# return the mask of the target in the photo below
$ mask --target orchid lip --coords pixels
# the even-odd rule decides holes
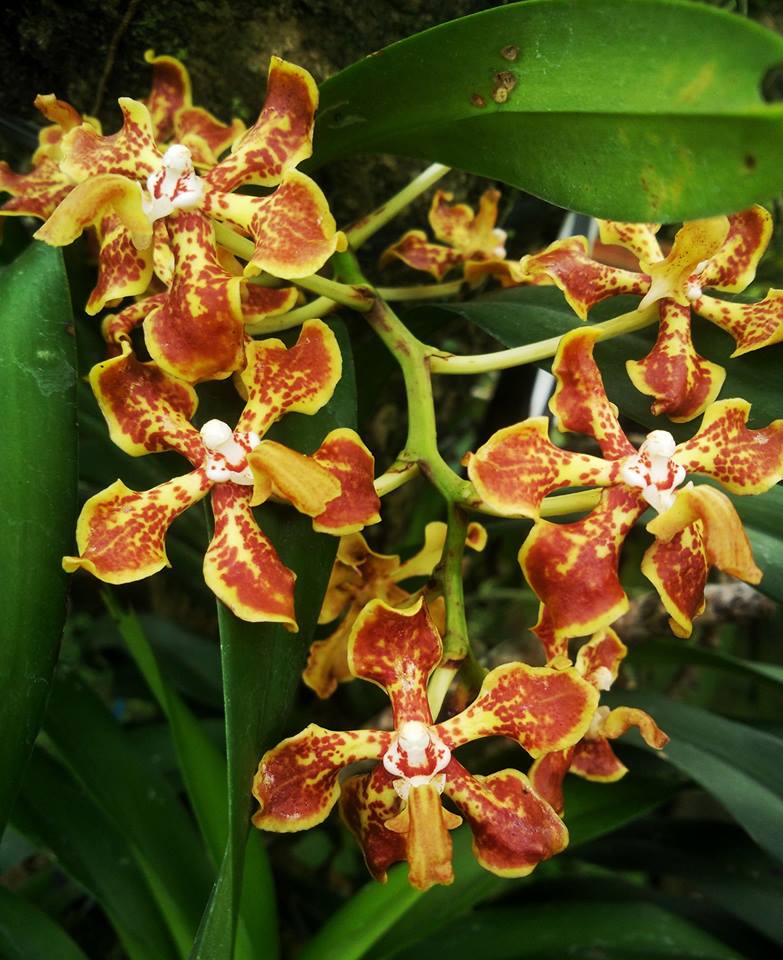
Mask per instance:
[[[254,478],[246,458],[249,452],[259,445],[260,439],[257,434],[251,431],[246,433],[234,431],[223,421],[212,419],[203,424],[200,432],[202,440],[207,451],[205,470],[208,479],[214,483],[232,482],[240,485],[253,486]]]
[[[195,173],[190,150],[182,144],[173,144],[164,153],[160,168],[147,177],[147,193],[143,200],[143,209],[151,224],[178,209],[191,210],[199,206],[204,196],[204,181]]]
[[[675,498],[675,491],[685,479],[686,473],[684,468],[671,459],[677,446],[669,431],[657,430],[651,432],[641,446],[637,454],[628,457],[623,463],[620,470],[622,481],[629,486],[640,488],[644,499],[660,514],[671,507]]]
[[[388,772],[398,778],[393,784],[396,791],[402,799],[407,799],[410,788],[432,783],[440,793],[445,785],[445,779],[441,773],[451,761],[451,752],[432,728],[420,721],[405,721],[400,726],[382,759],[383,765]]]

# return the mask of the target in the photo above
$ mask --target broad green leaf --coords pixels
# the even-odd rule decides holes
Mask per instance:
[[[3,425],[2,455],[5,481],[0,488],[0,579],[4,587],[3,617],[0,632],[0,672],[4,690],[0,706],[0,834],[8,816],[41,721],[64,622],[67,578],[61,567],[61,557],[71,546],[75,521],[76,491],[75,361],[74,338],[69,331],[72,315],[67,281],[60,252],[36,243],[0,273],[0,420]]]
[[[76,960],[87,960],[87,956],[74,942],[46,913],[0,886],[0,955],[5,960]]]
[[[131,613],[123,611],[109,591],[104,594],[106,604],[133,657],[170,724],[179,766],[188,796],[215,867],[219,866],[225,849],[228,829],[228,814],[226,780],[226,761],[182,700],[166,681],[161,672],[152,649],[138,619]],[[258,844],[254,856],[254,870],[245,877],[247,908],[241,916],[234,960],[253,960],[275,935],[276,921],[271,871],[265,859],[264,847]]]
[[[681,640],[656,638],[656,640],[633,647],[628,661],[630,665],[661,661],[682,664],[693,664],[736,674],[742,674],[783,688],[783,665],[762,662],[755,662],[720,651],[694,645]]]
[[[650,903],[609,902],[533,904],[484,909],[437,935],[397,954],[398,960],[413,960],[434,951],[453,960],[514,960],[522,956],[527,960],[561,960],[566,956],[598,957],[605,960],[743,960],[739,954],[676,915]]]
[[[535,0],[503,6],[445,24],[392,45],[346,69],[323,84],[315,140],[315,163],[320,165],[344,156],[383,152],[434,160],[507,183],[565,207],[612,219],[668,222],[732,211],[777,194],[783,185],[783,110],[762,100],[761,87],[766,71],[783,60],[783,38],[753,23],[702,4],[650,0]]]
[[[445,304],[413,310],[413,315],[443,311],[468,319],[496,338],[505,347],[514,347],[563,335],[570,330],[584,326],[565,302],[560,291],[553,288],[526,287],[508,290],[464,303]],[[783,360],[783,344],[731,359],[732,342],[728,336],[713,325],[694,317],[695,347],[706,357],[725,366],[728,374],[719,398],[742,397],[752,404],[750,427],[760,428],[783,415],[783,382],[779,376]],[[655,341],[656,325],[649,328],[597,343],[595,353],[609,398],[618,405],[623,414],[647,428],[669,430],[679,442],[692,436],[698,428],[699,418],[687,424],[676,424],[650,413],[650,398],[636,391],[627,375],[624,362],[645,356]],[[771,597],[783,601],[783,541],[780,534],[780,517],[783,510],[783,489],[779,486],[760,496],[731,496],[746,525],[757,562],[765,573],[760,588]],[[598,322],[633,309],[638,300],[623,296],[599,305],[591,312],[591,322]],[[551,358],[538,364],[545,370],[551,367]]]
[[[337,538],[313,532],[311,521],[288,508],[266,505],[257,512],[260,526],[273,542],[285,564],[297,572],[295,602],[299,633],[291,634],[278,625],[245,623],[218,603],[225,705],[230,823],[229,838],[218,877],[190,960],[210,960],[214,957],[230,956],[236,922],[239,892],[244,869],[258,869],[257,863],[243,864],[252,808],[251,783],[261,755],[286,731],[286,725],[319,612],[337,546]],[[313,452],[330,430],[338,426],[354,426],[356,418],[355,381],[348,337],[344,325],[338,321],[333,324],[343,356],[343,375],[330,402],[314,417],[291,414],[269,436],[304,452]],[[263,956],[271,958],[276,954],[276,943],[270,939]]]
[[[299,960],[355,960],[366,956],[379,960],[392,957],[403,946],[417,942],[423,936],[440,929],[484,899],[507,891],[520,881],[499,878],[480,867],[471,851],[471,835],[466,826],[454,832],[454,884],[448,887],[436,887],[424,894],[409,885],[406,865],[395,866],[390,872],[387,884],[368,883],[322,928],[301,953]],[[641,779],[632,776],[617,785],[601,786],[572,780],[567,785],[567,822],[572,847],[606,833],[648,812],[673,795],[677,788],[673,782]]]
[[[212,876],[208,863],[187,812],[168,783],[134,748],[94,694],[74,677],[58,677],[53,687],[44,728],[56,751],[90,795],[130,844],[164,916],[181,955],[186,956],[194,937],[200,914],[207,897]]]
[[[653,693],[634,693],[623,691],[622,704],[640,707],[650,713],[671,739],[659,756],[689,776],[717,799],[764,850],[779,860],[783,860],[783,741],[770,734],[706,711],[677,702]]]
[[[54,853],[61,867],[100,903],[131,960],[176,960],[178,955],[154,896],[135,857],[130,843],[95,802],[80,789],[67,770],[37,748],[33,753],[18,800],[12,813],[11,822],[19,831]]]

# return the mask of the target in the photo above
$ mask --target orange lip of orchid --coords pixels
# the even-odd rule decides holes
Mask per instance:
[[[654,398],[652,413],[665,414],[674,422],[686,422],[703,413],[718,394],[725,379],[725,370],[697,354],[691,338],[691,309],[726,330],[736,341],[736,356],[783,340],[783,293],[771,289],[764,300],[755,304],[738,304],[707,295],[704,291],[742,292],[754,278],[757,265],[771,239],[772,216],[759,205],[733,215],[685,223],[676,236],[671,250],[665,258],[656,237],[659,225],[599,221],[602,242],[623,247],[639,260],[640,273],[601,263],[590,257],[585,237],[574,237],[552,243],[544,252],[522,258],[517,272],[525,282],[557,285],[580,318],[585,319],[590,308],[606,298],[622,294],[642,294],[641,308],[658,302],[660,320],[657,341],[645,359],[627,362],[628,375],[638,390]]]
[[[120,480],[86,501],[77,525],[78,557],[64,557],[63,566],[69,572],[81,567],[108,583],[126,583],[148,576],[168,565],[164,544],[167,528],[179,514],[211,491],[216,528],[204,560],[205,580],[214,593],[241,618],[253,621],[276,621],[296,630],[293,602],[294,574],[281,563],[272,544],[257,526],[251,507],[275,495],[313,518],[313,528],[341,536],[378,521],[378,500],[373,487],[374,458],[354,432],[344,428],[333,430],[311,457],[263,438],[270,426],[286,413],[314,414],[328,401],[341,374],[341,357],[334,334],[321,320],[306,321],[296,344],[288,350],[279,340],[252,341],[247,345],[248,362],[241,376],[248,399],[235,429],[219,420],[210,420],[198,431],[190,422],[198,404],[192,387],[161,370],[154,362],[139,363],[125,341],[120,355],[94,366],[89,378],[114,442],[132,456],[175,449],[191,462],[194,471],[145,492],[130,491]]]
[[[242,363],[243,323],[289,310],[298,296],[292,288],[253,291],[216,246],[212,220],[226,223],[254,239],[255,250],[243,273],[247,278],[266,270],[286,280],[314,274],[336,250],[346,246],[319,187],[294,166],[310,155],[318,88],[306,70],[272,57],[265,102],[257,121],[248,131],[221,126],[190,104],[190,80],[177,60],[148,55],[155,67],[155,84],[148,104],[126,98],[120,100],[124,121],[120,132],[103,137],[88,123],[73,126],[61,139],[59,168],[72,187],[35,236],[57,247],[71,243],[86,227],[97,226],[101,243],[98,283],[87,305],[91,314],[126,297],[143,293],[155,273],[171,290],[145,326],[151,355],[171,373],[190,382],[227,377]],[[247,184],[276,188],[263,198],[230,192]],[[205,164],[205,156],[224,149],[233,138],[232,151],[220,162]],[[182,136],[160,150],[160,137]],[[216,356],[198,340],[220,345]]]
[[[628,771],[612,750],[609,740],[618,738],[632,726],[636,727],[647,744],[656,749],[662,749],[668,741],[667,735],[660,730],[649,715],[636,708],[621,707],[611,710],[605,706],[598,706],[583,738],[568,749],[548,753],[535,760],[529,772],[530,780],[537,791],[561,816],[564,810],[563,781],[568,772],[596,782],[613,782],[623,777]],[[600,693],[609,690],[617,677],[620,665],[627,654],[627,648],[610,627],[597,632],[578,651],[575,670]],[[546,608],[542,606],[538,622],[533,632],[539,637],[546,651],[548,666],[570,664],[567,658],[567,644],[556,636]]]
[[[500,192],[490,187],[480,197],[478,212],[465,204],[452,204],[453,195],[441,190],[435,191],[429,213],[429,223],[439,243],[431,243],[422,230],[411,230],[384,251],[380,259],[380,266],[384,267],[394,259],[400,260],[412,269],[429,273],[439,282],[456,266],[488,262],[502,262],[505,255],[506,232],[495,226],[497,217]]]
[[[584,433],[599,442],[604,458],[573,453],[550,444],[545,417],[529,420],[500,431],[467,460],[469,476],[482,500],[501,515],[530,517],[536,521],[518,556],[527,580],[548,611],[557,637],[585,636],[607,627],[627,609],[628,601],[618,579],[619,552],[626,535],[649,505],[660,513],[646,528],[657,537],[642,559],[642,571],[655,586],[669,615],[671,628],[678,636],[689,636],[693,620],[704,608],[703,588],[711,565],[753,584],[761,580],[739,517],[727,496],[711,486],[681,486],[686,474],[697,473],[716,481],[732,494],[760,494],[783,477],[783,419],[757,431],[746,428],[750,405],[739,398],[711,403],[694,437],[678,446],[667,431],[653,431],[637,452],[621,429],[591,352],[599,333],[588,327],[563,336],[553,367],[558,386],[550,404],[560,430]],[[606,488],[596,509],[574,523],[554,524],[539,518],[539,504],[549,492],[565,486],[597,486]]]
[[[341,540],[319,618],[319,623],[330,623],[342,616],[337,627],[328,638],[312,642],[307,666],[303,673],[303,681],[323,699],[332,695],[338,684],[354,679],[347,660],[347,642],[352,627],[365,604],[372,599],[380,599],[393,607],[401,607],[412,601],[413,596],[399,584],[407,579],[431,575],[441,556],[446,536],[446,524],[432,521],[425,527],[425,544],[420,550],[404,562],[399,556],[379,554],[372,550],[360,533],[350,534]],[[479,523],[470,523],[465,541],[473,550],[482,551],[486,542],[486,531]],[[437,613],[431,604],[430,612],[435,618]]]
[[[258,828],[282,832],[306,829],[323,821],[340,798],[342,816],[362,846],[370,873],[383,882],[392,863],[408,860],[410,883],[421,889],[453,882],[450,833],[463,819],[442,807],[442,794],[451,799],[472,828],[474,853],[483,867],[501,876],[523,876],[567,845],[567,831],[557,814],[538,794],[524,775],[510,768],[483,778],[471,775],[454,756],[455,749],[478,738],[499,735],[515,740],[534,757],[571,747],[585,735],[597,704],[597,691],[573,669],[534,668],[520,663],[505,664],[489,673],[476,700],[463,712],[439,724],[433,723],[427,698],[427,681],[442,657],[442,644],[422,598],[412,608],[396,610],[379,600],[370,601],[353,625],[347,655],[353,675],[384,687],[392,702],[395,731],[362,730],[337,733],[312,724],[262,756],[252,789],[261,806],[252,819]],[[337,779],[343,767],[368,758],[379,761],[372,772],[351,777],[341,787]]]

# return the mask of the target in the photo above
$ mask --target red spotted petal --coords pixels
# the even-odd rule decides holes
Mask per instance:
[[[718,217],[686,222],[676,234],[674,243],[666,258],[652,263],[643,263],[642,268],[649,274],[650,286],[640,304],[640,310],[663,298],[672,298],[679,304],[688,306],[690,302],[688,287],[697,269],[702,263],[711,259],[724,245],[729,229],[729,222],[726,217]]]
[[[86,228],[102,221],[104,217],[114,214],[129,232],[133,243],[139,250],[148,247],[152,239],[152,227],[142,208],[142,192],[139,184],[121,176],[107,174],[93,177],[70,190],[45,223],[35,234],[36,238],[54,246],[64,246],[74,241]]]
[[[296,344],[289,349],[279,340],[250,341],[246,347],[247,363],[240,376],[247,394],[247,402],[236,429],[255,432],[262,437],[272,424],[286,413],[295,412],[310,415],[318,412],[331,397],[341,375],[342,361],[336,338],[330,328],[318,319],[304,322]]]
[[[519,560],[527,580],[551,616],[556,636],[569,637],[591,634],[609,625],[628,609],[628,600],[618,578],[619,550],[626,536],[646,506],[639,493],[621,485],[605,491],[599,504],[589,515],[574,523],[556,524],[541,520],[536,523],[520,551]]]
[[[374,458],[355,431],[345,428],[340,428],[330,432],[312,458],[340,482],[341,494],[328,502],[325,510],[314,518],[314,529],[340,535],[353,533],[368,525],[379,522],[380,501],[373,484],[374,476]]]
[[[629,223],[606,220],[598,220],[601,241],[605,244],[620,246],[632,252],[637,260],[652,263],[663,259],[663,255],[656,236],[661,224]]]
[[[733,576],[754,584],[760,582],[762,573],[753,560],[751,547],[739,517],[732,503],[726,495],[713,487],[703,485],[698,487],[689,486],[680,490],[675,497],[674,504],[647,525],[647,530],[663,542],[669,542],[678,532],[699,521],[707,562]]]
[[[410,230],[398,241],[387,248],[380,257],[379,264],[381,268],[386,267],[394,259],[400,260],[412,269],[429,273],[438,281],[442,280],[446,275],[464,259],[460,252],[450,247],[430,242],[424,232],[419,230]]]
[[[311,154],[314,117],[318,101],[318,90],[311,76],[306,70],[272,56],[268,75],[266,98],[258,120],[236,144],[231,154],[206,175],[209,182],[217,190],[228,192],[243,184],[274,185],[280,182],[284,173]]]
[[[97,364],[90,372],[90,384],[109,427],[111,440],[132,457],[148,453],[175,450],[187,457],[194,465],[199,465],[203,458],[203,446],[199,433],[189,422],[197,409],[197,398],[194,390],[187,384],[168,375],[153,363],[142,363],[137,360],[126,341],[122,346],[122,355]]]
[[[562,635],[558,637],[555,632],[552,620],[545,605],[541,604],[539,608],[539,617],[537,622],[531,630],[541,642],[544,648],[547,665],[551,665],[556,661],[566,661],[570,663],[568,645],[568,637]]]
[[[505,232],[497,230],[495,226],[497,220],[498,204],[501,195],[499,191],[489,187],[481,196],[478,211],[474,213],[473,209],[465,204],[452,204],[453,194],[440,190],[435,191],[429,213],[429,221],[437,239],[455,248],[467,258],[496,257],[504,255]]]
[[[771,216],[767,210],[755,204],[752,208],[729,216],[729,231],[723,244],[707,265],[698,275],[698,282],[703,287],[711,287],[727,292],[741,292],[751,283],[755,276],[757,265],[767,247],[772,234],[773,225]]]
[[[348,660],[352,673],[384,688],[392,701],[396,728],[404,721],[419,721],[430,724],[431,718],[427,697],[427,684],[430,674],[441,661],[442,645],[423,600],[419,599],[417,603],[405,610],[395,610],[379,600],[370,601],[356,620],[348,647]]]
[[[146,103],[151,119],[154,139],[158,142],[165,143],[172,139],[174,132],[174,119],[177,112],[183,107],[191,105],[191,82],[187,69],[178,59],[168,56],[156,56],[151,48],[144,53],[145,61],[153,66],[153,77],[151,91]]]
[[[669,737],[658,727],[653,719],[643,711],[636,708],[620,707],[611,711],[605,718],[601,726],[602,735],[611,739],[615,739],[623,735],[632,726],[637,728],[647,744],[656,749],[661,749],[669,742]]]
[[[119,132],[109,136],[99,135],[91,124],[86,123],[69,131],[62,141],[62,170],[77,183],[102,174],[115,174],[130,178],[135,181],[145,181],[148,175],[160,167],[162,157],[156,146],[150,115],[145,105],[129,98],[120,98],[119,102],[123,115],[123,126]]]
[[[764,492],[783,478],[783,419],[775,420],[767,428],[756,430],[746,428],[751,404],[741,399],[728,399],[713,403],[705,413],[698,431],[691,439],[678,446],[673,459],[684,467],[688,473],[700,473],[719,481],[729,491],[739,494],[756,494]]]
[[[568,844],[568,831],[550,805],[537,795],[526,776],[516,770],[506,769],[487,777],[473,777],[453,758],[446,772],[447,779],[446,794],[455,801],[473,831],[473,852],[482,867],[501,877],[520,877],[530,874],[537,864],[562,851]]]
[[[312,723],[300,733],[283,741],[263,755],[254,779],[252,791],[261,807],[253,816],[253,824],[262,829],[280,832],[304,830],[321,823],[328,815],[339,796],[338,775],[345,766],[358,761],[382,756],[388,746],[391,734],[372,730],[334,732]]]
[[[570,331],[561,339],[552,369],[553,374],[557,380],[557,387],[550,403],[550,408],[557,418],[558,429],[588,435],[597,440],[606,459],[619,459],[635,452],[619,424],[617,407],[608,400],[601,375],[593,357],[593,349],[600,333],[594,328]]]
[[[449,885],[453,882],[452,855],[452,845],[449,831],[461,825],[462,819],[443,808],[439,791],[432,783],[411,787],[407,804],[397,816],[385,823],[386,830],[404,836],[406,858],[409,864],[408,882],[415,888],[425,891],[435,884]]]
[[[322,699],[330,698],[339,683],[347,682],[353,679],[347,659],[347,648],[350,632],[361,608],[357,605],[351,607],[345,617],[331,635],[324,640],[314,641],[311,646],[307,664],[302,676],[303,682]]]
[[[709,568],[699,522],[685,527],[667,542],[658,540],[646,551],[641,564],[641,571],[654,585],[669,615],[671,629],[677,636],[688,637],[692,631],[693,620],[703,611],[705,605],[704,590]]]
[[[178,111],[175,117],[175,140],[190,148],[194,164],[198,166],[214,166],[218,161],[219,156],[239,137],[245,132],[245,127],[241,120],[236,118],[228,125],[219,120],[203,107],[188,106]]]
[[[592,684],[599,690],[607,690],[618,674],[620,664],[627,654],[628,650],[614,631],[610,627],[598,632],[585,644],[581,647],[577,655],[576,668],[586,681]]]
[[[152,358],[168,372],[190,382],[224,378],[244,365],[244,332],[240,288],[241,280],[226,273],[218,262],[212,224],[199,212],[179,211],[169,217],[170,237],[176,265],[172,285],[162,305],[149,315],[145,324],[145,342]]]
[[[251,488],[229,482],[215,485],[212,494],[212,506],[215,519],[214,534],[204,559],[204,574],[206,583],[219,599],[243,620],[254,622],[278,622],[294,632],[298,629],[294,615],[294,574],[280,560],[274,547],[258,527],[250,506]]]
[[[310,516],[316,516],[322,513],[329,502],[340,496],[341,488],[340,482],[313,458],[273,441],[265,440],[248,454],[247,461],[255,476],[257,489],[253,499],[253,505],[263,502],[272,494],[288,501],[299,511]]]
[[[485,277],[490,276],[496,278],[504,289],[526,283],[533,285],[549,284],[549,278],[543,274],[532,279],[528,277],[524,268],[519,262],[502,259],[491,258],[483,260],[470,260],[464,263],[464,278],[472,286],[478,285]]]
[[[652,351],[641,361],[627,361],[626,366],[630,378],[639,391],[656,398],[650,409],[655,415],[666,414],[675,422],[686,422],[698,416],[718,395],[725,379],[725,369],[703,358],[695,350],[691,336],[690,308],[667,299],[660,302],[660,321],[658,337]]]
[[[656,415],[665,414],[675,422],[686,422],[698,416],[717,397],[725,378],[725,369],[700,356],[695,350],[691,336],[690,306],[681,305],[670,299],[660,301],[660,322],[657,340],[649,354],[641,361],[626,361],[626,370],[635,387],[641,392],[655,398],[650,410]]]
[[[62,133],[66,133],[83,122],[83,116],[70,104],[57,98],[54,94],[38,94],[34,101],[35,107]]]
[[[548,422],[546,417],[536,417],[498,431],[474,454],[468,454],[466,459],[469,476],[482,500],[495,510],[505,515],[537,517],[542,499],[550,492],[564,486],[605,486],[613,481],[612,464],[592,456],[570,452],[552,444],[548,437]]]
[[[552,807],[557,814],[562,816],[564,808],[563,781],[570,768],[575,750],[586,741],[582,740],[574,747],[545,754],[535,760],[530,769],[529,774],[530,781],[537,794]]]
[[[548,278],[562,290],[568,303],[581,319],[585,319],[591,307],[607,298],[623,294],[643,294],[647,290],[649,282],[646,276],[596,262],[588,253],[588,243],[585,237],[578,236],[557,241],[540,253],[523,258],[521,264],[529,278],[535,280],[543,275]]]
[[[97,314],[109,303],[116,302],[126,297],[143,294],[147,289],[153,276],[152,249],[138,250],[134,243],[131,235],[115,214],[109,214],[98,223],[98,235],[100,246],[98,269],[98,281],[87,302],[86,312],[91,315]]]
[[[79,517],[76,534],[79,557],[63,557],[63,567],[68,573],[83,568],[105,582],[118,584],[135,581],[150,576],[168,565],[164,542],[168,527],[179,514],[205,496],[211,485],[202,470],[197,470],[144,492],[131,491],[120,479],[86,502]]]
[[[0,191],[12,194],[12,199],[6,201],[0,209],[0,215],[31,216],[46,220],[73,188],[74,184],[59,168],[59,164],[54,160],[43,158],[28,174],[17,174],[12,171],[7,163],[0,161]]]
[[[386,882],[388,868],[395,863],[406,860],[406,842],[404,836],[387,829],[385,823],[399,814],[402,802],[392,786],[393,778],[379,762],[371,773],[352,777],[343,782],[340,800],[340,811],[344,821],[362,848],[367,866],[374,879],[380,882]]]
[[[570,767],[570,772],[589,780],[596,782],[614,782],[620,779],[627,773],[627,769],[617,757],[609,743],[602,735],[596,738],[584,739],[576,746]]]
[[[146,317],[153,309],[161,305],[166,297],[166,293],[159,293],[145,298],[131,304],[116,314],[107,314],[104,318],[101,325],[101,332],[107,344],[109,356],[117,356],[123,352],[123,344],[130,344],[130,334]]]
[[[437,725],[435,729],[445,744],[452,749],[476,739],[489,736],[505,736],[516,741],[533,756],[570,747],[585,734],[597,705],[598,697],[596,690],[573,669],[555,670],[545,667],[534,667],[521,663],[507,663],[491,671],[486,677],[476,700],[461,713]]]
[[[736,343],[733,357],[783,341],[783,290],[771,289],[763,300],[757,303],[746,304],[719,300],[713,297],[703,296],[693,303],[693,307],[698,314],[713,322],[730,334]]]

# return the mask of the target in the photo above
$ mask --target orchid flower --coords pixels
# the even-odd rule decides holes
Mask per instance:
[[[612,710],[604,705],[598,706],[583,738],[572,747],[543,755],[536,759],[529,772],[530,779],[538,793],[561,815],[564,809],[563,780],[568,772],[596,782],[615,782],[627,774],[627,769],[617,757],[608,741],[621,737],[630,727],[636,727],[647,744],[656,749],[662,749],[668,741],[667,735],[661,731],[647,713],[637,708],[619,707]],[[610,689],[618,675],[620,664],[627,654],[627,648],[610,627],[596,633],[577,652],[575,670],[600,693]],[[538,623],[533,629],[545,648],[548,666],[570,664],[567,654],[567,641],[556,637],[546,608],[542,606]]]
[[[107,583],[126,583],[152,575],[168,564],[164,543],[167,528],[178,515],[210,492],[215,520],[214,533],[205,556],[204,573],[207,585],[236,615],[246,620],[282,622],[288,629],[297,629],[293,604],[294,573],[282,564],[273,546],[258,527],[251,508],[274,496],[286,500],[313,520],[313,528],[341,536],[378,521],[378,499],[373,487],[374,458],[352,430],[341,428],[331,431],[315,453],[309,457],[263,437],[271,425],[288,412],[314,414],[328,401],[341,374],[341,358],[335,335],[320,319],[304,323],[297,343],[288,350],[280,340],[248,341],[247,364],[240,377],[248,398],[235,429],[220,420],[210,420],[198,431],[190,422],[198,402],[193,387],[165,373],[154,363],[140,363],[125,343],[121,355],[95,365],[89,378],[114,442],[132,457],[174,449],[189,460],[194,470],[145,492],[130,491],[120,479],[85,503],[77,524],[78,557],[65,557],[62,564],[68,572],[82,567]]]
[[[332,695],[338,684],[354,679],[347,660],[347,643],[352,627],[364,606],[372,599],[380,599],[392,607],[400,607],[410,602],[413,596],[399,584],[407,579],[431,575],[441,557],[446,537],[446,524],[436,521],[426,525],[424,546],[404,563],[399,556],[379,554],[371,549],[360,533],[351,534],[341,539],[320,614],[318,624],[330,623],[343,616],[337,627],[326,639],[314,641],[311,646],[308,662],[303,674],[303,681],[323,699]],[[471,523],[468,527],[466,543],[478,552],[486,545],[486,531],[479,523]],[[431,616],[442,619],[442,602],[436,605],[428,600]]]
[[[511,768],[483,777],[471,775],[452,753],[459,746],[486,736],[507,736],[535,757],[572,746],[585,734],[597,703],[597,692],[572,669],[535,668],[521,663],[505,664],[488,673],[477,698],[464,712],[435,725],[427,699],[427,680],[442,658],[442,645],[422,598],[410,608],[396,611],[379,600],[371,600],[354,623],[347,651],[352,674],[383,687],[392,701],[395,731],[365,730],[333,732],[313,724],[263,755],[252,788],[261,806],[252,819],[258,828],[281,832],[307,829],[323,821],[340,798],[341,814],[361,845],[371,874],[382,882],[391,863],[408,860],[410,883],[421,889],[453,881],[450,832],[462,819],[441,805],[444,793],[457,806],[473,831],[473,850],[481,866],[503,877],[522,876],[567,846],[567,830],[552,808],[538,795],[525,775]],[[342,768],[370,758],[379,761],[372,771],[337,782]]]
[[[412,269],[427,272],[440,282],[453,269],[461,264],[505,257],[506,232],[495,226],[500,192],[491,188],[482,193],[477,212],[466,204],[452,204],[453,194],[440,190],[435,192],[428,215],[429,222],[435,236],[442,243],[431,243],[422,230],[411,230],[384,251],[380,259],[380,267],[385,266],[394,259],[399,259]]]
[[[628,601],[618,579],[619,549],[632,527],[649,506],[659,513],[646,527],[657,539],[644,555],[642,571],[658,590],[676,635],[689,636],[693,620],[704,608],[704,586],[710,565],[754,584],[761,578],[739,518],[728,496],[711,486],[682,485],[688,472],[712,478],[733,494],[760,494],[783,477],[783,419],[761,430],[746,428],[750,405],[742,399],[728,399],[710,404],[694,437],[678,445],[667,431],[652,431],[637,452],[619,425],[616,408],[609,401],[592,354],[598,331],[588,327],[563,336],[552,368],[559,384],[550,404],[560,430],[587,434],[597,440],[605,459],[561,449],[548,441],[546,417],[533,418],[496,432],[477,452],[467,457],[468,473],[484,503],[501,515],[530,517],[536,521],[520,552],[519,561],[530,585],[547,608],[557,637],[584,636],[606,628],[627,609]],[[552,523],[539,518],[539,504],[549,492],[565,486],[606,487],[595,510],[574,523]]]
[[[740,213],[685,223],[678,232],[668,256],[664,256],[656,236],[659,225],[599,221],[602,242],[621,246],[638,257],[641,272],[637,273],[598,262],[589,255],[586,237],[573,237],[557,241],[542,252],[523,258],[518,268],[529,282],[557,284],[580,319],[585,319],[590,308],[606,298],[622,294],[642,294],[641,308],[657,303],[660,317],[657,341],[646,358],[626,362],[628,373],[637,389],[654,398],[652,412],[682,423],[696,418],[717,396],[725,378],[725,370],[697,354],[691,338],[691,309],[728,332],[736,342],[735,356],[783,340],[783,291],[770,290],[765,300],[754,304],[731,303],[705,294],[706,289],[734,293],[743,291],[754,278],[757,265],[768,244],[772,230],[771,215],[758,205]]]
[[[156,126],[146,104],[126,98],[119,100],[125,121],[120,132],[105,138],[87,124],[72,128],[62,140],[61,170],[77,183],[35,236],[57,247],[71,243],[87,226],[98,226],[101,242],[99,282],[88,305],[88,312],[96,313],[108,302],[147,291],[155,269],[166,284],[172,276],[178,291],[171,291],[169,309],[146,326],[149,352],[159,363],[189,382],[229,376],[242,362],[242,314],[237,291],[232,309],[226,309],[226,291],[232,284],[215,245],[213,221],[225,222],[254,239],[255,252],[243,271],[246,278],[265,271],[287,280],[314,274],[346,240],[337,230],[324,195],[313,181],[294,167],[311,153],[317,89],[311,76],[302,69],[273,57],[270,68],[265,103],[256,123],[235,142],[231,153],[201,176],[197,171],[189,145],[172,142],[163,153],[155,141]],[[207,335],[209,339],[217,333],[229,346],[215,356],[198,348],[187,358],[181,354],[192,338],[199,338],[203,318],[212,313],[213,299],[219,303]],[[272,311],[289,308],[296,295],[289,289],[268,294]],[[277,188],[265,197],[235,194],[234,189],[248,184]],[[184,108],[161,107],[162,94],[151,99],[157,114],[171,113],[174,129]],[[191,370],[191,360],[200,368],[197,374]],[[241,277],[232,285],[238,290]],[[169,333],[169,322],[177,328]]]

